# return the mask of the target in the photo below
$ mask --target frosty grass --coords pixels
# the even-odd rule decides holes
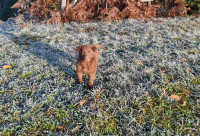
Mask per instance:
[[[69,135],[74,134],[81,135],[105,135],[109,134],[118,135],[174,135],[199,134],[200,94],[200,18],[194,17],[186,17],[184,18],[164,18],[152,19],[148,21],[135,19],[110,23],[105,23],[101,22],[95,23],[65,23],[64,25],[54,24],[35,24],[29,23],[27,28],[22,28],[25,22],[5,22],[0,25],[0,66],[8,65],[12,65],[14,68],[6,69],[0,68],[0,135]],[[83,44],[101,44],[102,45],[108,49],[105,51],[99,49],[100,53],[98,68],[93,90],[87,90],[88,77],[84,76],[84,84],[76,84],[76,61],[78,53],[75,50],[76,46]],[[180,102],[170,97],[173,93],[181,97]],[[84,105],[78,107],[80,100],[88,100]],[[104,89],[107,90],[97,99],[94,98]],[[188,91],[185,94],[183,90]]]

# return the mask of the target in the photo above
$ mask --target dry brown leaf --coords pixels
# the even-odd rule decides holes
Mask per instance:
[[[184,89],[181,91],[185,94],[189,94],[190,90],[186,89]]]
[[[22,27],[21,25],[21,29],[29,28],[28,27],[28,23],[25,23]]]
[[[148,102],[149,104],[153,104],[154,102],[151,98]]]
[[[34,91],[36,88],[36,86],[33,85],[32,88]]]
[[[10,106],[10,103],[6,103],[5,106],[6,107]]]
[[[26,46],[28,49],[30,45],[28,44],[26,44]]]
[[[42,113],[46,114],[51,113],[51,112],[52,111],[48,110]]]
[[[136,64],[143,66],[144,64],[142,62],[138,61],[137,60]]]
[[[183,101],[183,106],[186,106],[186,101]]]
[[[72,131],[73,134],[77,133],[80,129],[81,128],[77,125]]]
[[[167,96],[167,92],[164,88],[163,90],[163,94],[166,96]]]
[[[78,32],[79,33],[80,33],[84,31],[80,29],[76,31]]]
[[[170,97],[179,101],[181,98],[177,95],[174,94],[170,96]]]
[[[182,61],[187,62],[189,60],[186,58],[182,58]]]
[[[177,47],[181,47],[183,45],[179,44],[178,43]]]
[[[166,73],[166,71],[162,70],[164,71],[159,71],[162,73]]]
[[[58,126],[57,129],[62,130],[65,128],[62,126]]]
[[[5,65],[1,67],[3,67],[3,69],[8,69],[14,67],[11,65]]]
[[[95,110],[95,100],[94,100],[90,102],[90,109]]]
[[[85,104],[87,101],[88,100],[81,100],[79,105],[81,106]]]
[[[13,41],[15,44],[17,41],[16,37]]]
[[[79,104],[76,108],[76,109],[80,107],[86,103],[88,101],[86,100],[81,100]]]
[[[190,69],[186,69],[186,73],[189,74],[191,73]]]
[[[167,79],[166,81],[165,79],[165,83],[169,83],[171,81]]]
[[[95,99],[97,100],[101,95],[102,93],[106,92],[106,90],[102,90],[96,97]]]
[[[8,90],[5,92],[12,94],[13,94],[13,91],[9,90]]]

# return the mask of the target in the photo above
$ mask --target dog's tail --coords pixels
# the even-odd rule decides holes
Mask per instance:
[[[100,45],[96,44],[93,45],[97,48],[100,48],[104,50],[106,50],[106,48]]]

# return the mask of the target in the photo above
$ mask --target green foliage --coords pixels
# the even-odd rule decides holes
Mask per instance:
[[[31,72],[28,72],[24,73],[20,76],[19,75],[19,79],[31,77],[32,73]]]
[[[194,112],[193,107],[190,105],[184,106],[179,102],[171,102],[170,100],[163,97],[156,98],[154,97],[150,97],[143,99],[139,100],[138,104],[137,106],[141,108],[143,108],[142,109],[136,118],[137,120],[141,125],[146,123],[147,122],[159,128],[167,129],[176,134],[180,134],[180,130],[183,134],[185,134],[189,133],[189,129],[190,127],[198,129],[198,124],[195,116],[196,112]],[[182,121],[183,117],[187,118],[187,120],[184,120],[184,124]],[[180,123],[182,123],[182,125],[177,125]],[[194,132],[194,134],[197,134],[197,132]],[[143,102],[141,105],[141,101]],[[145,104],[144,102],[145,100]]]
[[[186,2],[186,6],[190,7],[192,9],[190,11],[193,13],[200,13],[200,0],[187,0]]]

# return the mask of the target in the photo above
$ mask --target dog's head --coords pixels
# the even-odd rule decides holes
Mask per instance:
[[[95,52],[99,49],[97,48],[101,48],[105,50],[107,49],[100,45],[78,45],[80,46],[76,47],[76,51],[79,52],[79,60],[86,62],[90,62],[95,56]]]

